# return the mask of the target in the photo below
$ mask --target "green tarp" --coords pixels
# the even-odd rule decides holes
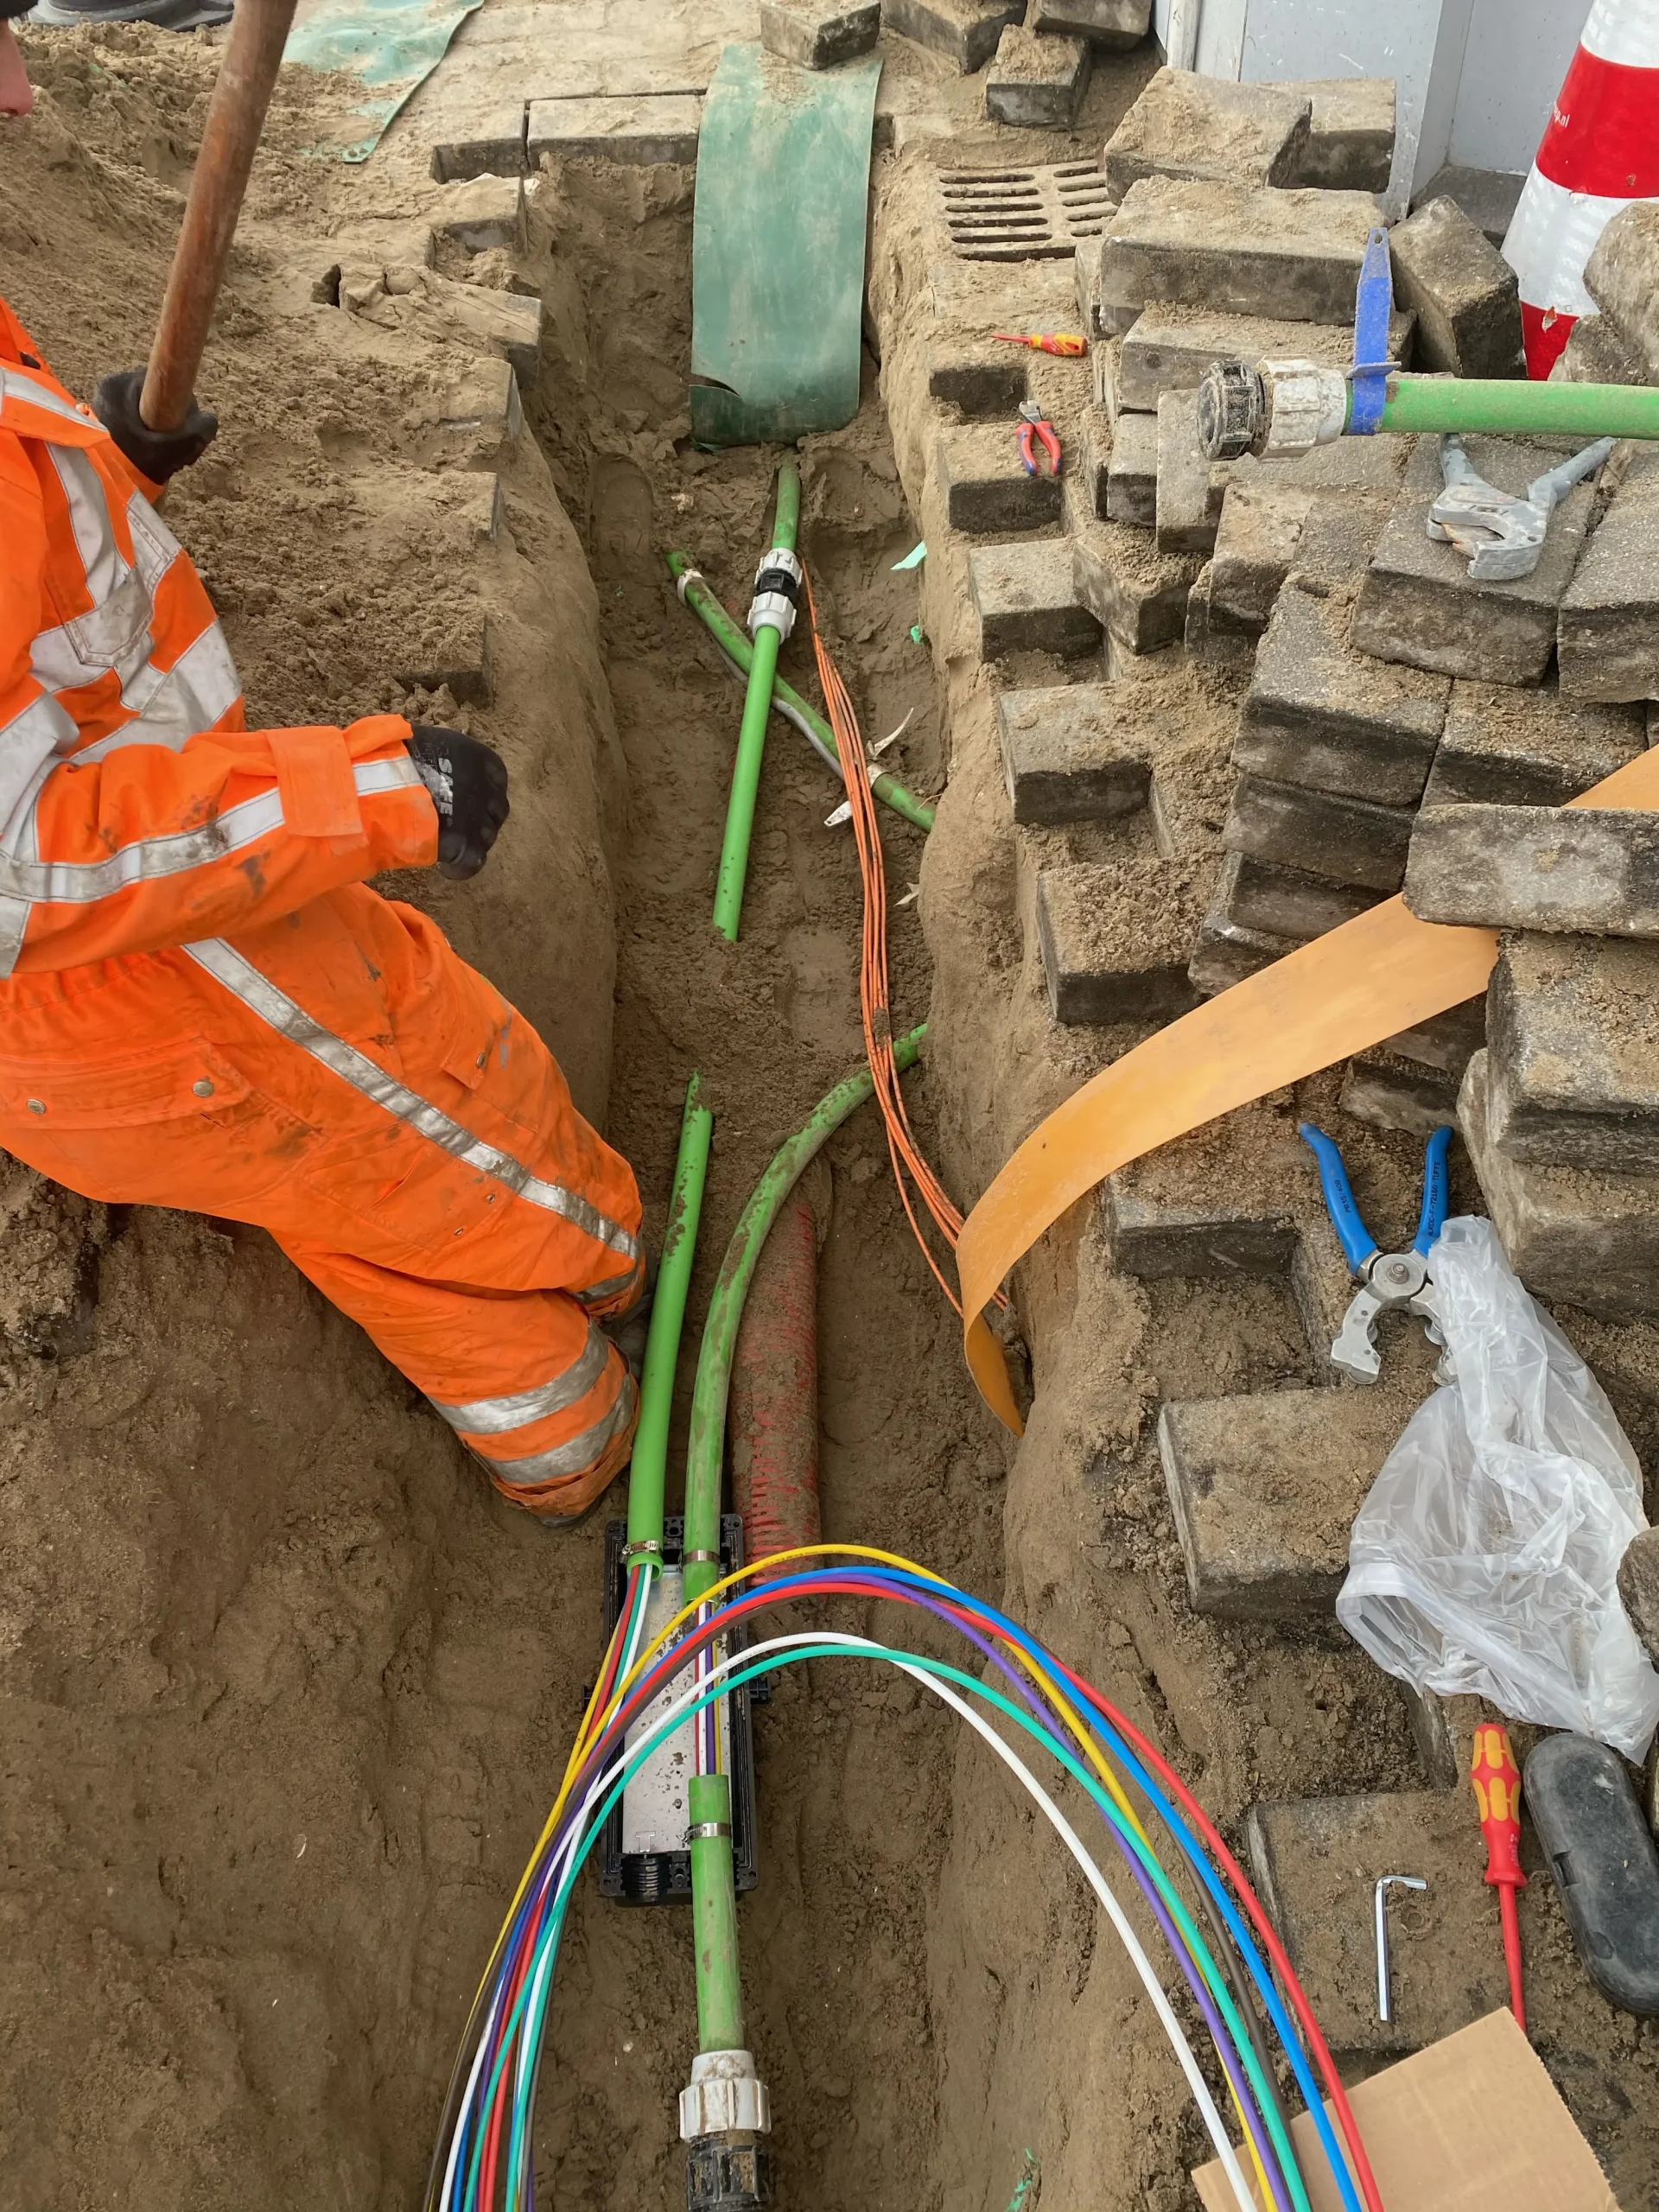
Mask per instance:
[[[858,411],[870,150],[880,56],[874,54],[823,72],[804,71],[753,44],[727,46],[707,96],[699,143],[694,230],[691,417],[694,438],[709,446],[794,441],[804,434],[842,428]]]
[[[283,60],[324,72],[349,72],[361,79],[365,95],[340,143],[321,149],[352,163],[367,160],[395,114],[442,60],[459,24],[483,0],[321,0],[321,4],[290,32]]]

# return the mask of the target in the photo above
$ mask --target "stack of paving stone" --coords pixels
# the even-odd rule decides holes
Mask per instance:
[[[1387,81],[1245,86],[1165,68],[1155,74],[1105,147],[1101,164],[1119,206],[1100,237],[1078,248],[1078,304],[1094,346],[1095,397],[1066,499],[1077,594],[1122,649],[1139,655],[1181,639],[1243,658],[1289,566],[1283,543],[1298,536],[1315,471],[1212,468],[1198,447],[1195,389],[1215,360],[1297,352],[1338,363],[1351,359],[1354,286],[1393,151],[1394,86]],[[1234,484],[1284,495],[1269,517],[1228,516]],[[1414,317],[1399,317],[1392,340],[1404,357]],[[1225,534],[1221,603],[1212,593],[1218,541]],[[1268,588],[1260,575],[1263,556],[1278,563]]]
[[[1659,454],[1617,452],[1599,487],[1580,486],[1555,517],[1539,569],[1524,584],[1438,590],[1437,548],[1391,525],[1362,593],[1354,631],[1372,650],[1459,668],[1422,808],[1412,829],[1404,888],[1408,906],[1426,920],[1494,927],[1506,933],[1488,995],[1487,1042],[1464,1074],[1458,1114],[1491,1212],[1514,1265],[1534,1290],[1614,1319],[1659,1316],[1659,816],[1645,811],[1568,809],[1566,803],[1637,755],[1655,736],[1659,691]],[[1599,312],[1576,327],[1560,373],[1572,380],[1659,382],[1659,208],[1638,204],[1609,226],[1587,275]],[[1498,483],[1518,484],[1536,456],[1470,442],[1476,466]],[[1476,648],[1499,683],[1470,681],[1461,666]],[[1501,595],[1504,611],[1485,613],[1480,601]],[[1537,683],[1553,652],[1554,679]]]

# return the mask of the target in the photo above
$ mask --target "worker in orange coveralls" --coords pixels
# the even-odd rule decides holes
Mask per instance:
[[[171,474],[200,457],[218,424],[199,409],[176,434],[156,434],[139,417],[140,371],[105,378],[93,414],[59,385],[10,310],[0,302],[0,1145],[60,1183],[95,1199],[197,1209],[258,1224],[427,1395],[508,1497],[554,1524],[582,1516],[628,1459],[637,1408],[635,1381],[601,1322],[638,1336],[645,1275],[634,1177],[576,1112],[560,1069],[535,1031],[416,910],[378,896],[363,880],[384,868],[432,865],[461,878],[480,868],[508,811],[505,770],[491,748],[460,733],[374,714],[346,726],[248,731],[233,662],[200,579],[150,503]],[[27,113],[31,96],[9,21],[0,20],[0,111]]]

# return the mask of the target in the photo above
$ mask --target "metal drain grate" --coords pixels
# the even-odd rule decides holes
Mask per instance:
[[[958,171],[941,174],[940,181],[952,245],[959,257],[975,260],[1001,261],[1063,257],[1072,253],[1079,241],[1099,234],[1113,206],[1104,175],[1091,162],[1080,162],[1022,168]]]

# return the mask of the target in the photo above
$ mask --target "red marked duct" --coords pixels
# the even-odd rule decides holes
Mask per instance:
[[[780,1211],[760,1255],[736,1343],[731,1384],[730,1418],[734,1503],[744,1522],[746,1554],[749,1559],[820,1541],[816,1306],[817,1233],[814,1208],[807,1192],[798,1186]]]

